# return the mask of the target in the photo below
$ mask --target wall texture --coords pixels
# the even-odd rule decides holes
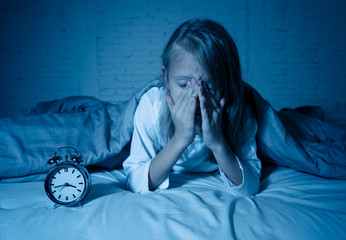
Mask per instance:
[[[37,102],[55,99],[73,95],[88,95],[114,102],[126,100],[139,88],[152,79],[160,75],[160,56],[163,48],[175,28],[184,21],[191,18],[210,18],[222,23],[235,39],[240,53],[245,80],[255,87],[276,109],[306,105],[321,105],[326,113],[326,120],[341,126],[346,127],[346,47],[346,3],[342,0],[323,1],[319,0],[243,0],[222,1],[192,0],[183,1],[135,0],[122,1],[106,0],[62,0],[50,1],[28,0],[1,0],[0,8],[0,117],[27,113]]]

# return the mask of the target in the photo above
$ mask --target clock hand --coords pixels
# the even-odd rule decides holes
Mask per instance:
[[[55,186],[53,187],[55,188],[59,188],[60,186],[61,190],[60,188],[59,193],[61,191],[66,187],[71,187],[75,188],[77,187],[68,183],[66,183],[61,185]]]
[[[68,183],[66,183],[61,185],[55,186],[54,187],[54,188],[63,187],[70,186],[70,184]]]

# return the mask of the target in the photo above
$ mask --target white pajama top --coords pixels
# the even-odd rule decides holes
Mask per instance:
[[[144,193],[149,192],[149,168],[151,160],[155,157],[166,144],[167,140],[160,136],[159,127],[159,116],[164,92],[163,88],[153,87],[144,94],[139,103],[134,116],[134,130],[131,143],[130,155],[123,163],[124,170],[128,178],[127,182],[128,188],[137,193]],[[243,178],[241,184],[237,186],[228,179],[220,169],[218,165],[212,156],[212,152],[205,145],[201,136],[196,135],[194,140],[185,150],[171,170],[175,172],[213,172],[217,171],[221,180],[224,184],[224,190],[236,196],[250,196],[258,193],[261,167],[261,163],[256,154],[257,149],[256,144],[255,137],[257,130],[257,122],[253,117],[249,117],[245,125],[246,136],[248,140],[248,144],[242,149],[242,154],[241,158],[236,157],[242,173]],[[169,188],[169,174],[160,184],[155,191]]]

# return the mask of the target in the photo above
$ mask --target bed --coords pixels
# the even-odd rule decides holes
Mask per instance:
[[[0,239],[187,239],[342,239],[346,234],[346,223],[345,131],[309,116],[289,110],[276,112],[257,95],[253,95],[258,108],[257,115],[263,120],[259,122],[258,152],[263,160],[260,189],[259,193],[251,197],[235,197],[222,190],[223,186],[217,175],[204,173],[171,173],[169,189],[143,194],[136,194],[129,191],[126,186],[126,177],[121,166],[122,161],[126,158],[131,137],[131,118],[142,93],[159,84],[156,80],[139,90],[129,102],[114,105],[89,98],[71,98],[39,104],[29,116],[19,116],[0,120],[0,195]],[[47,197],[44,187],[45,176],[50,167],[47,163],[49,157],[60,144],[75,146],[83,154],[92,178],[92,189],[80,206],[68,207],[54,207],[54,203]],[[270,143],[266,140],[269,136],[275,140]],[[281,145],[280,138],[285,142],[285,146]]]

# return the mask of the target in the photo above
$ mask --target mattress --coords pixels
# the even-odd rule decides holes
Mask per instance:
[[[47,196],[44,189],[45,174],[39,174],[26,178],[3,179],[0,183],[0,239],[127,239],[342,239],[346,234],[346,180],[327,179],[300,172],[289,168],[272,165],[264,165],[262,174],[260,192],[252,197],[235,197],[223,190],[223,185],[217,174],[199,173],[172,173],[170,177],[170,187],[165,190],[143,194],[131,193],[126,186],[126,176],[121,168],[109,171],[99,170],[92,170],[92,189],[81,206],[69,207],[62,206],[55,208],[53,203]]]

